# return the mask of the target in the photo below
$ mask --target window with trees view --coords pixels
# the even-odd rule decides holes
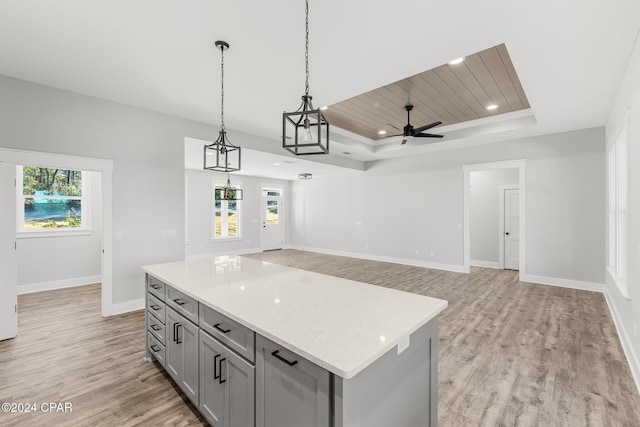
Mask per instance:
[[[78,170],[73,170],[58,168],[49,168],[30,166],[17,166],[18,222],[19,231],[55,231],[86,228],[87,208],[85,187],[86,181],[85,172]]]
[[[220,200],[223,198],[221,194],[224,190],[223,186],[214,186],[214,228],[213,239],[220,239],[237,238],[241,237],[240,216],[240,212],[241,200]]]

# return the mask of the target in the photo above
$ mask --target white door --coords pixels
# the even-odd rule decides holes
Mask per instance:
[[[519,270],[519,189],[504,189],[504,269]]]
[[[284,233],[282,211],[282,191],[275,189],[264,189],[263,192],[261,209],[262,211],[262,251],[280,249],[283,247]]]
[[[0,162],[0,341],[17,336],[17,271],[16,248],[16,191],[15,186],[16,166],[10,163]]]

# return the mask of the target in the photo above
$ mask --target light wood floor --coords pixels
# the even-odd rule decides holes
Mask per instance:
[[[640,397],[634,384],[605,301],[601,294],[518,282],[516,272],[474,268],[469,275],[349,258],[287,250],[257,254],[252,257],[295,267],[449,300],[449,307],[441,314],[439,328],[439,426],[640,426]],[[100,285],[80,287],[19,296],[19,337],[0,342],[0,402],[69,402],[73,404],[73,413],[0,414],[0,426],[186,426],[206,424],[164,372],[155,364],[144,362],[144,313],[140,311],[105,319],[100,317]]]
[[[103,426],[107,427],[143,425],[148,426],[178,426],[207,425],[162,369],[144,361],[145,335],[144,311],[139,311],[108,318],[101,318],[100,284],[22,295],[18,296],[18,334],[16,338],[0,342],[0,402],[37,403],[38,413],[0,413],[0,426]],[[39,405],[45,402],[68,402],[72,404],[72,413],[43,413]]]
[[[518,272],[474,267],[469,275],[409,266],[291,250],[265,252],[251,257],[298,268],[448,300],[449,305],[439,318],[439,426],[640,426],[640,398],[622,349],[604,297],[599,293],[518,282]]]

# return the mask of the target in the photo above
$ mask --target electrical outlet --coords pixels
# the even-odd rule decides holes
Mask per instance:
[[[415,255],[419,255],[419,250],[416,250],[415,253]]]

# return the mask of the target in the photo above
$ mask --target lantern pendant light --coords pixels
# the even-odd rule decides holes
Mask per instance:
[[[220,188],[216,188],[215,193],[215,201],[222,200],[232,201],[239,200],[243,200],[243,189],[237,188],[232,185],[228,176],[227,182],[224,187]]]
[[[224,120],[224,51],[231,46],[225,41],[216,41],[215,44],[221,51],[221,123],[220,132],[218,138],[214,143],[204,146],[204,169],[222,172],[231,172],[241,170],[241,148],[230,143],[227,137]]]
[[[296,155],[329,154],[329,124],[320,110],[313,107],[312,98],[309,94],[309,17],[309,1],[305,0],[306,34],[305,57],[306,70],[305,93],[302,97],[302,102],[299,108],[295,112],[287,113],[286,110],[283,114],[283,128],[282,132],[283,148]]]

